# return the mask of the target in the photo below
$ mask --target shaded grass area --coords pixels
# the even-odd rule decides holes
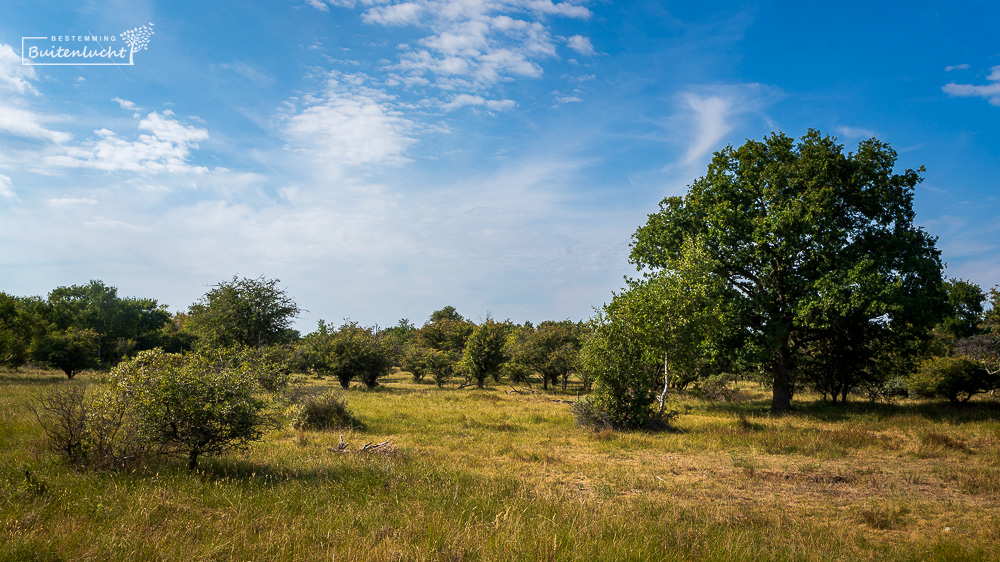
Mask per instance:
[[[42,434],[24,405],[39,388],[55,384],[95,385],[98,374],[82,375],[73,381],[42,372],[0,376],[0,560],[147,559],[548,560],[836,560],[848,559],[959,560],[1000,558],[1000,416],[995,403],[982,400],[958,409],[943,403],[903,403],[884,407],[852,402],[840,407],[802,400],[793,413],[772,418],[760,393],[739,404],[712,404],[681,397],[674,402],[692,407],[668,433],[594,431],[575,427],[564,396],[508,393],[506,389],[438,389],[409,382],[402,374],[391,377],[380,392],[353,389],[345,393],[350,407],[366,424],[364,431],[274,431],[244,454],[205,459],[198,472],[187,472],[182,460],[123,473],[73,470],[46,451]],[[388,440],[391,446],[367,453],[356,452],[364,443]],[[335,452],[341,432],[354,453]]]

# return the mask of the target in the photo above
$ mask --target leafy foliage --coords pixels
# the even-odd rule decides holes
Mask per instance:
[[[675,271],[686,245],[694,241],[709,259],[712,275],[723,281],[736,317],[732,327],[742,348],[750,366],[771,372],[772,410],[788,410],[794,389],[797,362],[807,353],[822,355],[825,350],[812,344],[840,337],[879,319],[899,338],[919,336],[940,319],[945,305],[940,283],[942,265],[933,238],[913,224],[913,190],[922,179],[916,170],[893,173],[897,154],[886,144],[872,138],[860,144],[856,153],[844,154],[842,145],[812,129],[798,142],[781,133],[716,152],[705,176],[695,181],[685,197],[668,197],[633,237],[631,259],[638,267],[656,271]]]
[[[89,329],[79,330],[71,327],[63,331],[49,333],[35,340],[32,349],[32,356],[37,360],[46,362],[61,370],[71,379],[80,372],[88,368],[96,367],[98,363],[99,334]]]
[[[99,403],[99,407],[114,417],[124,406],[123,418],[148,442],[159,446],[163,452],[187,455],[189,468],[196,468],[200,456],[239,449],[251,442],[260,439],[264,431],[274,423],[268,412],[268,402],[259,395],[260,387],[253,363],[234,364],[228,360],[208,353],[168,354],[159,349],[141,352],[133,359],[120,363],[109,375],[110,389],[105,401]]]
[[[605,307],[604,311],[591,320],[591,333],[584,345],[581,358],[584,369],[593,374],[596,379],[595,390],[587,403],[607,426],[616,428],[633,429],[641,427],[654,417],[654,405],[657,395],[655,381],[649,370],[649,360],[640,327],[620,308]]]
[[[0,365],[7,365],[15,369],[25,364],[31,356],[31,344],[33,339],[44,333],[47,324],[39,312],[42,307],[40,299],[29,299],[14,297],[0,291]]]
[[[509,322],[499,323],[488,317],[484,323],[476,327],[466,342],[462,363],[469,377],[475,380],[479,388],[483,388],[487,377],[491,376],[498,382],[502,372],[502,368],[508,357],[505,350],[506,339],[511,327]]]
[[[299,335],[291,328],[293,319],[299,314],[300,310],[292,299],[278,286],[279,280],[261,277],[253,279],[234,276],[233,280],[216,285],[197,302],[189,308],[186,321],[186,328],[198,336],[202,345],[219,348],[236,347],[259,347],[294,342]]]
[[[554,384],[561,380],[563,389],[565,389],[570,375],[578,371],[579,353],[582,345],[581,336],[584,330],[583,325],[566,320],[559,322],[547,321],[541,323],[537,329],[529,325],[512,327],[506,343],[506,352],[510,359],[504,368],[512,382],[520,382],[535,372],[542,374],[543,388],[547,389],[550,382]]]
[[[997,375],[992,375],[976,362],[964,357],[933,357],[924,361],[917,372],[910,378],[910,389],[913,394],[925,397],[941,396],[953,402],[967,402],[974,395],[995,388],[999,381]]]
[[[337,329],[321,320],[317,331],[307,336],[308,360],[310,365],[318,374],[336,377],[344,389],[349,388],[351,380],[357,380],[369,388],[378,386],[378,379],[388,374],[392,366],[394,351],[389,341],[373,329],[360,326],[357,322],[347,321]]]
[[[48,294],[46,315],[54,327],[54,331],[65,331],[71,328],[78,331],[89,331],[97,335],[95,357],[98,362],[113,363],[136,350],[150,349],[159,345],[162,331],[170,318],[170,314],[153,299],[119,298],[116,288],[105,285],[102,281],[91,281],[86,285],[77,285],[56,288]]]
[[[943,332],[957,339],[972,337],[980,333],[979,325],[983,315],[984,309],[983,304],[987,297],[979,286],[971,282],[960,279],[949,279],[944,282],[944,289],[947,296],[947,311],[940,325]]]

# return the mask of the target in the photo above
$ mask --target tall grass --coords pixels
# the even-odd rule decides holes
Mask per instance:
[[[763,394],[743,403],[719,405],[681,397],[691,408],[671,432],[597,432],[575,426],[568,405],[543,394],[507,394],[503,388],[454,390],[413,383],[404,374],[391,375],[382,391],[352,389],[343,394],[365,429],[296,432],[291,425],[271,433],[244,454],[205,459],[197,472],[188,472],[183,463],[142,466],[129,473],[73,469],[48,451],[41,431],[25,407],[34,393],[56,384],[99,385],[96,373],[69,381],[55,373],[0,374],[0,560],[114,559],[119,560],[339,559],[344,560],[836,560],[850,559],[957,560],[1000,558],[1000,507],[996,502],[1000,472],[1000,410],[985,399],[959,410],[943,404],[905,403],[894,406],[845,405],[837,408],[805,401],[792,414],[770,418]],[[368,453],[358,451],[367,441],[391,443]],[[352,452],[337,452],[341,434]]]

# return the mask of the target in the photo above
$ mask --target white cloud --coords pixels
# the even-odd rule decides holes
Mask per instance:
[[[318,160],[350,165],[402,162],[406,148],[414,141],[409,135],[415,124],[391,107],[392,99],[382,92],[363,86],[364,76],[332,73],[323,92],[316,96],[309,96],[304,99],[304,107],[286,118],[284,131],[292,147]]]
[[[595,51],[590,39],[579,35],[573,35],[567,41],[568,47],[580,54],[587,56],[594,55]]]
[[[378,5],[368,8],[361,17],[368,24],[392,26],[410,25],[429,32],[412,43],[402,45],[397,62],[387,65],[387,69],[401,73],[399,80],[404,84],[422,80],[446,91],[472,94],[488,90],[498,83],[518,77],[539,77],[544,72],[538,61],[556,56],[556,47],[545,18],[552,16],[583,18],[590,17],[590,11],[582,6],[565,2],[556,3],[546,0],[512,0],[490,1],[450,0],[414,0],[402,3]],[[594,50],[585,37],[575,36],[570,43],[577,48]]]
[[[877,135],[875,132],[869,129],[853,127],[841,125],[836,128],[837,133],[842,136],[853,139],[860,138],[871,138]]]
[[[72,138],[71,134],[50,129],[43,124],[47,121],[54,121],[58,119],[53,116],[48,116],[26,109],[3,104],[0,100],[0,130],[22,137],[46,140],[57,143],[63,143],[68,141]]]
[[[682,93],[678,96],[679,106],[678,111],[670,120],[669,132],[686,147],[679,163],[686,167],[702,165],[706,156],[722,148],[725,138],[748,118],[760,119],[770,130],[777,128],[766,115],[765,108],[783,96],[780,91],[761,84],[750,83],[699,87]],[[665,171],[673,166],[667,165]]]
[[[496,100],[488,100],[479,95],[460,94],[453,97],[448,103],[442,104],[442,109],[449,111],[464,107],[475,106],[483,106],[492,111],[503,111],[513,109],[517,105],[515,101],[510,99]]]
[[[25,66],[21,64],[21,59],[10,45],[0,44],[0,91],[15,92],[19,94],[37,93],[30,81],[38,79],[32,66]]]
[[[133,102],[128,100],[117,97],[115,97],[110,100],[117,103],[123,109],[134,111],[140,108]]]
[[[1000,106],[1000,65],[991,67],[991,72],[986,78],[990,83],[983,85],[963,84],[959,84],[952,82],[942,87],[942,91],[953,97],[980,97],[987,100],[991,105]]]
[[[58,116],[42,114],[29,107],[28,97],[39,93],[30,81],[36,80],[37,76],[33,67],[21,65],[21,59],[8,44],[0,44],[0,131],[24,138],[35,139],[57,143],[67,142],[72,138],[70,134],[50,129],[46,124],[53,121],[61,120]]]
[[[0,174],[0,198],[17,200],[17,195],[10,177]]]
[[[945,67],[945,72],[950,72],[956,70],[965,70],[970,68],[970,64],[960,64],[958,65],[950,65]]]
[[[356,3],[354,0],[306,0],[307,4],[321,11],[328,12],[329,10],[328,5],[338,7],[353,8]]]
[[[388,25],[401,25],[414,24],[419,22],[420,14],[424,7],[417,3],[413,2],[405,2],[400,4],[395,4],[375,7],[370,9],[363,14],[362,18],[366,23]]]
[[[105,128],[93,131],[96,136],[76,146],[66,146],[50,154],[45,160],[49,166],[75,168],[90,168],[107,171],[121,171],[156,174],[163,173],[202,173],[208,169],[188,163],[192,150],[198,148],[198,142],[209,139],[207,130],[183,124],[174,119],[172,111],[168,110],[161,114],[155,111],[138,121],[137,129],[148,133],[139,134],[135,140],[128,140]]]
[[[687,107],[691,111],[694,122],[694,136],[683,159],[684,164],[689,165],[701,160],[706,154],[716,148],[719,142],[734,127],[727,120],[733,109],[731,100],[716,96],[701,97],[692,93],[687,93],[682,96]]]
[[[97,204],[97,200],[87,197],[76,198],[72,197],[63,197],[61,198],[51,198],[46,201],[49,205],[61,207],[71,207],[83,205],[93,205]]]

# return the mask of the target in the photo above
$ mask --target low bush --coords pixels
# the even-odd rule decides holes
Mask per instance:
[[[39,397],[27,406],[41,426],[48,439],[52,450],[73,462],[83,461],[86,455],[85,442],[87,431],[87,420],[88,412],[86,392],[82,387],[52,389]]]
[[[363,429],[363,424],[348,408],[347,401],[337,391],[325,391],[317,394],[307,394],[294,401],[293,425],[296,429],[305,430],[353,429]]]
[[[608,412],[607,408],[602,406],[601,401],[592,395],[581,398],[570,405],[573,416],[578,425],[591,428],[596,431],[609,430],[621,430],[642,429],[652,431],[657,431],[669,429],[671,425],[679,416],[680,412],[676,410],[658,411],[652,411],[645,419],[644,423],[638,427],[618,422]]]

